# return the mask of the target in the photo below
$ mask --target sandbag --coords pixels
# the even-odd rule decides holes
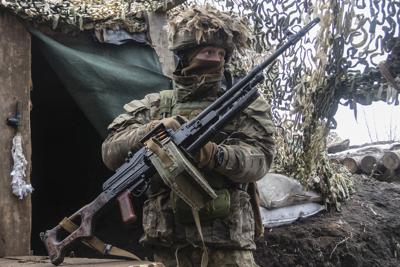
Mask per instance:
[[[271,228],[284,225],[290,224],[297,220],[302,218],[306,218],[316,214],[324,210],[325,210],[325,206],[317,203],[301,203],[303,204],[298,204],[286,207],[269,210],[263,207],[260,207],[260,211],[262,219],[263,226],[267,228]]]
[[[260,193],[260,206],[269,209],[279,208],[301,203],[310,202],[318,202],[321,200],[320,195],[315,192],[305,190],[303,186],[296,180],[292,178],[288,177],[284,175],[273,173],[267,173],[261,180],[257,181],[257,183]]]

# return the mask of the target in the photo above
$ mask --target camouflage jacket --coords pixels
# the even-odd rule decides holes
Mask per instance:
[[[260,97],[242,113],[238,115],[218,134],[212,140],[224,148],[225,154],[223,162],[216,170],[203,170],[207,179],[215,189],[228,188],[230,195],[230,202],[229,215],[223,218],[219,218],[202,223],[202,229],[205,242],[209,247],[220,247],[240,249],[255,249],[254,236],[254,215],[249,195],[240,185],[258,180],[268,171],[274,155],[274,143],[272,137],[274,126],[271,119],[270,106]],[[122,164],[128,151],[135,151],[141,147],[139,141],[146,132],[146,125],[153,120],[161,119],[160,104],[160,93],[148,94],[141,100],[134,100],[124,106],[126,113],[119,115],[109,126],[110,133],[104,142],[102,148],[103,160],[110,169],[115,169]],[[201,239],[194,224],[181,224],[176,220],[171,206],[170,191],[156,176],[152,181],[148,198],[143,207],[143,221],[144,235],[140,241],[145,245],[159,245],[170,246],[180,244],[186,244],[201,245]],[[180,115],[190,119],[194,117],[213,101],[201,101],[179,102],[174,100],[171,106],[171,115]]]

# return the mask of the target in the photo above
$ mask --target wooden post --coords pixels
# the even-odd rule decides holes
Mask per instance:
[[[28,255],[30,251],[31,219],[31,203],[30,196],[20,200],[12,194],[10,173],[13,165],[11,154],[12,140],[15,134],[15,129],[6,124],[6,119],[15,116],[16,106],[18,100],[21,105],[21,119],[19,129],[22,136],[23,148],[25,157],[28,162],[26,181],[30,181],[31,160],[30,119],[30,108],[31,68],[31,42],[30,35],[19,21],[14,17],[3,11],[0,11],[0,134],[0,227],[0,256]]]
[[[148,12],[147,14],[149,30],[149,34],[154,48],[159,58],[162,68],[163,74],[169,77],[172,77],[172,74],[175,69],[175,63],[173,54],[168,48],[168,40],[167,31],[165,27],[167,23],[167,17],[166,12],[162,11],[158,11],[156,12]]]

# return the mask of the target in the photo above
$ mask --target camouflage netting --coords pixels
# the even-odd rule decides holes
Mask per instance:
[[[389,103],[398,103],[400,63],[400,44],[399,37],[400,3],[395,1],[353,0],[349,1],[333,0],[310,1],[272,0],[261,1],[245,0],[217,0],[213,2],[224,10],[235,10],[252,22],[255,38],[253,51],[248,51],[247,57],[234,64],[234,70],[236,74],[242,73],[260,60],[259,54],[265,55],[272,51],[289,36],[317,16],[321,17],[321,23],[274,64],[267,73],[267,81],[264,87],[266,95],[270,97],[273,108],[274,120],[278,127],[276,139],[278,152],[275,163],[276,171],[295,177],[303,183],[319,190],[325,197],[326,202],[340,207],[339,202],[348,198],[353,186],[348,173],[342,167],[329,163],[326,154],[326,137],[330,129],[335,128],[336,123],[333,117],[341,101],[356,111],[356,104],[371,104],[372,101],[383,100]]]
[[[168,10],[173,7],[182,3],[185,0],[102,0],[33,0],[29,1],[19,0],[0,0],[0,10],[5,9],[10,11],[23,19],[40,23],[48,23],[53,29],[67,27],[77,30],[100,29],[109,29],[114,30],[123,29],[131,33],[145,32],[147,29],[144,16],[144,11]]]
[[[325,151],[326,136],[331,128],[335,128],[336,123],[333,117],[340,103],[347,105],[357,114],[357,104],[370,104],[374,101],[383,100],[390,104],[398,104],[400,73],[400,39],[399,35],[400,3],[395,0],[378,1],[374,0],[266,0],[262,1],[250,0],[213,0],[214,4],[225,10],[236,11],[252,23],[255,39],[252,50],[247,50],[245,56],[235,55],[241,59],[232,61],[234,75],[240,75],[262,59],[261,55],[266,55],[272,51],[290,35],[316,16],[320,16],[322,20],[320,24],[276,62],[268,71],[264,92],[271,101],[275,123],[279,129],[276,138],[278,151],[275,163],[276,171],[293,176],[304,184],[314,187],[322,192],[327,203],[337,204],[348,197],[352,187],[348,174],[338,166],[328,163]],[[123,29],[129,32],[142,32],[146,30],[143,12],[160,9],[167,9],[186,1],[182,0],[154,0],[150,1],[114,0],[98,0],[91,1],[77,0],[63,1],[59,0],[23,1],[1,0],[0,9],[6,9],[26,20],[49,23],[54,28],[66,26],[78,29]]]

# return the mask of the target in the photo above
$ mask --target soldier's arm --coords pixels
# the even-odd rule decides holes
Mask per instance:
[[[141,147],[140,140],[147,132],[150,124],[151,124],[150,117],[153,103],[159,101],[159,94],[150,94],[141,100],[135,100],[125,105],[124,108],[126,112],[120,115],[108,126],[109,134],[104,141],[102,145],[102,153],[103,161],[108,168],[114,170],[121,166],[129,151],[135,152]]]
[[[235,126],[236,130],[221,144],[219,145],[219,149],[222,155],[222,159],[216,169],[216,171],[228,177],[235,182],[244,183],[249,182],[253,182],[263,177],[268,171],[272,163],[275,153],[275,148],[273,136],[275,126],[273,125],[270,107],[263,98],[260,97],[242,113]]]

